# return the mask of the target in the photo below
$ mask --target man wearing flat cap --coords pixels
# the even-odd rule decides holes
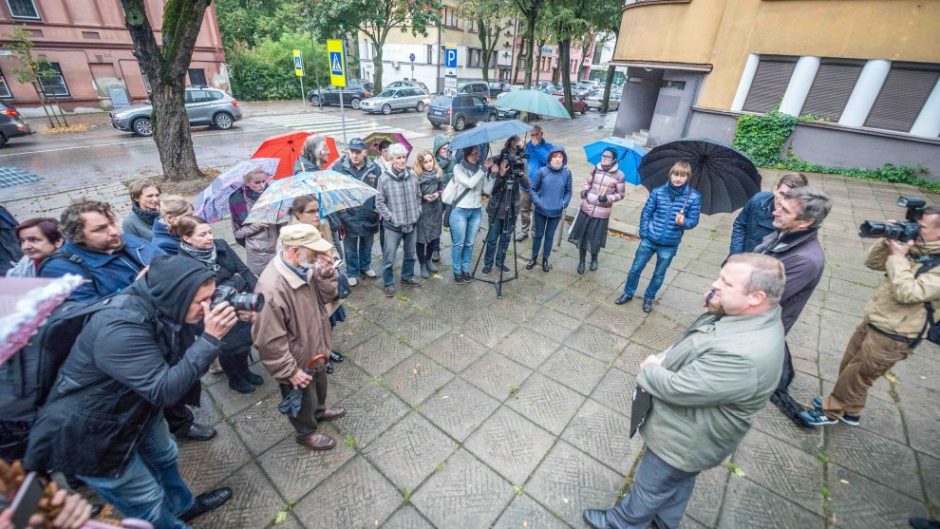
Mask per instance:
[[[312,450],[330,450],[337,444],[333,438],[317,431],[318,422],[338,419],[347,412],[341,407],[326,408],[328,382],[324,363],[332,348],[332,338],[327,305],[336,299],[338,294],[337,272],[334,267],[331,251],[334,246],[323,238],[315,227],[307,224],[293,224],[280,229],[279,242],[283,249],[267,266],[259,278],[255,292],[264,295],[265,304],[256,317],[252,332],[254,342],[260,353],[262,363],[279,384],[282,394],[285,398],[294,390],[302,390],[300,409],[295,418],[289,415],[289,419],[296,432],[297,443]]]

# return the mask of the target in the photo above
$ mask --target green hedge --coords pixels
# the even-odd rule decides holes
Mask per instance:
[[[252,49],[238,43],[227,52],[227,57],[233,94],[237,98],[248,100],[281,99],[297,99],[301,97],[300,81],[293,71],[292,49],[300,49],[304,60],[305,73],[304,80],[304,92],[317,86],[317,79],[321,87],[328,84],[327,57],[325,45],[318,44],[314,51],[309,36],[288,33],[279,37],[276,41],[269,38],[262,38]],[[314,66],[318,75],[314,78]]]

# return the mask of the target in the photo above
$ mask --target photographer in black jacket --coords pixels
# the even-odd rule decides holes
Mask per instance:
[[[237,312],[225,302],[211,309],[209,303],[217,284],[213,272],[195,260],[179,256],[160,256],[153,259],[147,274],[121,293],[109,299],[90,318],[73,345],[45,406],[41,409],[31,431],[25,464],[26,469],[47,472],[59,471],[84,481],[101,497],[126,516],[146,520],[157,529],[178,529],[188,527],[183,523],[219,506],[231,497],[231,489],[218,489],[194,498],[177,469],[177,447],[170,434],[161,409],[178,401],[195,385],[221,351],[222,341],[239,320],[253,320],[254,312]]]
[[[520,141],[516,135],[510,138],[490,169],[490,177],[496,179],[486,210],[489,221],[484,253],[484,266],[481,272],[485,275],[490,273],[494,264],[494,254],[496,268],[505,272],[511,272],[504,262],[508,245],[514,234],[516,214],[520,211],[520,190],[528,190],[530,182],[525,172],[524,152],[515,145]]]

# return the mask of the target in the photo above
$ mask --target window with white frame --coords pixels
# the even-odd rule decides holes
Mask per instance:
[[[12,96],[5,78],[5,76],[1,69],[0,72],[0,98],[11,98]]]
[[[467,19],[467,31],[472,33],[476,33],[477,31],[477,24],[476,20],[471,17]]]
[[[482,50],[478,48],[468,48],[468,62],[467,66],[471,68],[477,68],[481,67],[481,56]]]
[[[59,63],[49,63],[50,69],[50,74],[39,78],[40,85],[42,86],[44,94],[49,97],[69,97],[70,93]]]
[[[7,5],[13,18],[39,20],[40,18],[38,10],[35,4],[34,0],[7,0]]]
[[[442,22],[443,26],[455,29],[459,29],[459,20],[457,14],[457,12],[455,8],[444,6],[443,11]]]

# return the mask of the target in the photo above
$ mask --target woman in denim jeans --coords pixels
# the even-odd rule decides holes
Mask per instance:
[[[463,158],[459,164],[454,167],[454,181],[458,187],[457,195],[453,204],[449,224],[452,241],[452,263],[454,276],[456,284],[465,284],[470,282],[469,270],[471,265],[474,243],[482,218],[482,203],[481,199],[485,169],[480,163],[480,150],[478,146],[463,148]],[[491,163],[488,159],[487,166]]]

